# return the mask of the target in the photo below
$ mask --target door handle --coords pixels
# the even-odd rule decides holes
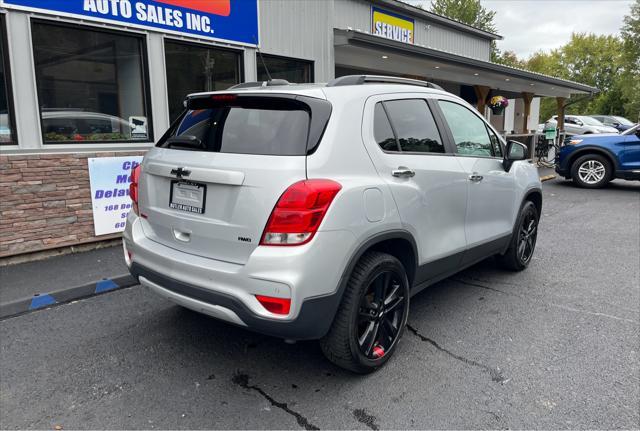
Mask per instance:
[[[392,176],[400,178],[410,178],[415,176],[415,171],[403,166],[401,166],[394,170],[392,172]]]
[[[476,183],[480,182],[483,180],[483,176],[478,174],[479,173],[475,172],[472,174],[468,176],[469,180]]]

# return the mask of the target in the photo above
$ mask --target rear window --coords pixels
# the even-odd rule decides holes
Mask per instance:
[[[298,156],[307,154],[311,116],[311,108],[297,100],[290,98],[245,97],[230,97],[218,101],[209,99],[191,100],[189,104],[190,108],[178,122],[172,135],[158,146],[177,149],[227,153],[265,155]]]

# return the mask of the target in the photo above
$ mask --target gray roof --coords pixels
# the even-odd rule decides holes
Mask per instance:
[[[418,17],[430,21],[464,32],[473,34],[482,38],[492,40],[503,40],[502,36],[478,28],[425,10],[399,0],[370,0],[372,3],[410,15],[414,17]]]

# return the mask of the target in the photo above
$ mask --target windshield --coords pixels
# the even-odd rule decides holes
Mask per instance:
[[[639,131],[640,131],[640,124],[637,124],[637,125],[621,133],[621,135],[629,135],[634,134]]]
[[[602,123],[594,118],[590,117],[578,117],[583,123],[587,125],[598,126],[603,126],[603,123]]]
[[[617,116],[613,116],[614,119],[621,124],[624,125],[632,126],[634,123],[633,123],[629,120],[623,117]]]

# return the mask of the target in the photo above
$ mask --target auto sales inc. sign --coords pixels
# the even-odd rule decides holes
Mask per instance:
[[[50,13],[65,17],[73,17],[98,21],[124,24],[128,26],[158,30],[164,32],[216,39],[250,45],[258,45],[258,0],[0,0],[0,6],[30,11]]]
[[[415,24],[414,20],[408,17],[388,11],[372,6],[371,12],[372,18],[372,34],[396,41],[410,44],[414,44],[414,32]]]

